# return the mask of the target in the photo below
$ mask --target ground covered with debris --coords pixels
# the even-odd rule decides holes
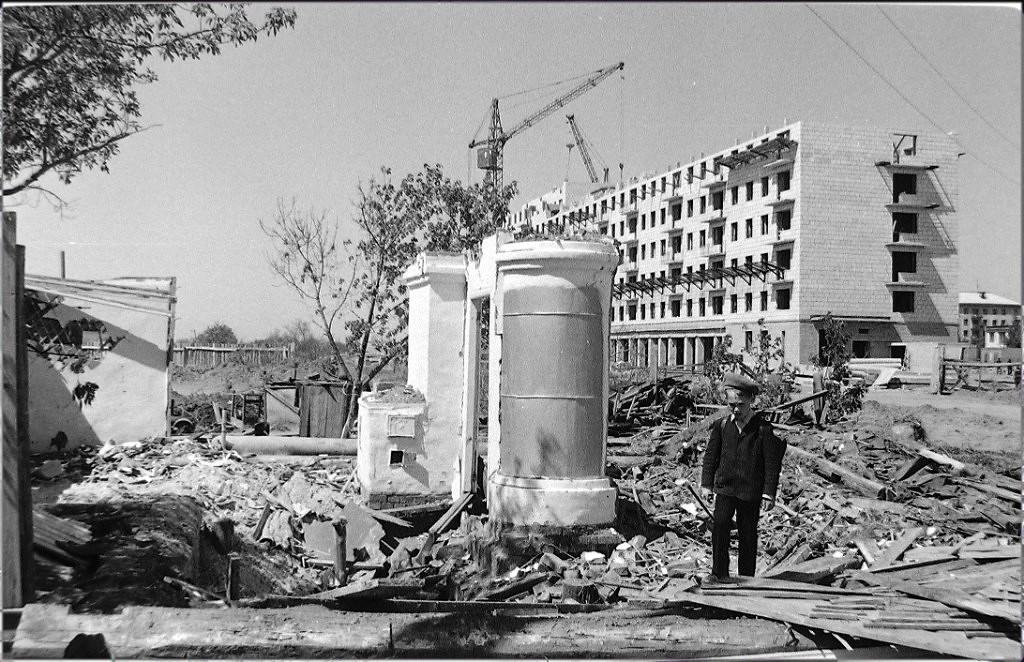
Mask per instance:
[[[700,463],[710,428],[722,412],[685,423],[682,390],[669,387],[635,408],[647,418],[633,435],[609,439],[607,471],[619,490],[617,525],[589,549],[568,551],[547,541],[506,556],[485,548],[497,535],[478,496],[376,512],[359,495],[352,457],[260,457],[223,449],[217,435],[199,434],[35,457],[35,493],[58,497],[36,506],[39,609],[50,609],[24,621],[14,653],[39,653],[55,642],[32,629],[35,617],[70,623],[77,614],[109,614],[128,632],[163,609],[203,609],[208,618],[256,621],[295,644],[286,650],[261,633],[229,650],[246,654],[435,654],[463,650],[477,654],[504,654],[513,641],[525,646],[522,654],[604,655],[571,641],[598,631],[625,647],[607,654],[669,655],[687,650],[678,633],[697,626],[706,652],[774,651],[894,644],[913,649],[988,657],[1019,657],[1020,569],[1020,459],[1014,441],[1020,427],[1005,430],[1005,445],[950,444],[950,424],[961,434],[994,434],[992,419],[949,408],[903,407],[866,401],[861,412],[820,428],[796,419],[777,427],[787,446],[776,509],[762,514],[757,577],[711,586],[700,581],[710,569],[709,517],[698,496]],[[325,624],[345,613],[355,631],[388,622],[392,637],[316,645],[317,627],[294,630],[294,609],[312,609]],[[138,649],[143,655],[226,654],[194,643]],[[481,608],[516,618],[502,631],[491,621],[469,618]],[[639,645],[629,630],[653,626],[651,643]],[[728,632],[733,641],[712,642],[714,633]],[[933,440],[933,426],[946,438]]]

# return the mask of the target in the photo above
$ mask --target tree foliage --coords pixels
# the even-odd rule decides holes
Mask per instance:
[[[333,357],[333,353],[327,342],[307,320],[300,319],[272,332],[256,344],[270,347],[293,346],[293,359],[298,362],[312,361],[326,357]]]
[[[835,318],[829,311],[821,320],[821,328],[824,333],[824,346],[818,356],[812,357],[811,364],[826,368],[825,386],[829,393],[829,408],[826,422],[834,423],[846,415],[861,410],[865,389],[862,385],[854,384],[844,387],[844,383],[851,375],[849,364],[852,353],[849,346],[851,337],[843,321]]]
[[[234,331],[227,325],[221,322],[216,322],[195,336],[195,342],[202,345],[213,344],[238,344],[238,339]]]
[[[1007,346],[1013,348],[1021,348],[1021,318],[1016,318],[1012,323],[1008,332],[1008,337]]]
[[[378,174],[358,186],[353,217],[356,233],[354,242],[337,242],[337,223],[327,221],[326,212],[299,214],[292,208],[280,206],[274,222],[260,225],[275,246],[269,262],[281,279],[315,309],[319,327],[334,350],[344,376],[358,386],[352,390],[346,434],[354,418],[359,394],[383,368],[406,352],[408,308],[401,276],[421,251],[476,252],[482,239],[496,230],[506,218],[508,206],[516,191],[514,182],[499,191],[487,185],[466,185],[445,176],[440,165],[426,165],[419,172],[408,174],[395,184],[391,170],[383,166]],[[342,319],[345,333],[343,341],[334,329]],[[343,353],[351,359],[352,365],[345,364]]]
[[[409,175],[402,181],[402,193],[410,202],[424,233],[424,249],[430,251],[448,252],[475,251],[485,237],[495,233],[501,226],[507,216],[510,204],[517,191],[517,185],[514,181],[499,191],[490,183],[466,185],[445,176],[439,164],[425,164],[421,172]]]
[[[146,63],[153,55],[169,62],[219,54],[224,47],[246,43],[294,25],[295,11],[271,7],[257,24],[248,18],[245,4],[155,3],[151,4],[31,5],[3,9],[3,195],[11,195],[36,186],[36,182],[45,174],[54,171],[65,185],[82,170],[98,168],[105,173],[120,141],[142,130],[136,87],[158,79]]]

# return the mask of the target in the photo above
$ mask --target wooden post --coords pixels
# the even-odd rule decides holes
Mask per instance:
[[[930,381],[930,389],[933,394],[941,394],[944,389],[944,355],[945,345],[938,344],[933,355],[932,370]]]
[[[341,518],[334,522],[335,537],[334,556],[334,568],[335,576],[340,586],[345,586],[347,583],[346,551],[347,541],[347,531],[346,533],[347,522],[345,518]]]
[[[230,606],[239,596],[239,562],[240,558],[238,552],[232,552],[228,554],[228,562],[226,570],[225,583],[225,595],[226,601]]]
[[[6,211],[3,216],[2,239],[2,258],[0,262],[0,277],[3,315],[0,333],[3,367],[2,443],[2,577],[2,605],[6,608],[18,607],[34,599],[32,542],[33,538],[31,496],[28,469],[29,448],[27,399],[28,395],[26,344],[22,302],[24,297],[24,249],[16,244],[16,214]]]

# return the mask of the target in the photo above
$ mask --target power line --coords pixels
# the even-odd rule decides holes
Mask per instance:
[[[958,91],[946,77],[913,42],[909,37],[884,10],[880,5],[875,5],[886,19],[908,44],[929,66],[932,70],[962,102],[966,105],[990,128],[1005,140],[1013,146],[1020,147],[1020,143],[1016,142],[991,123],[966,97]]]
[[[825,19],[808,4],[804,3],[805,7],[813,14],[877,76],[884,82],[902,99],[943,134],[952,135],[945,129],[905,95],[900,89],[873,65]],[[968,151],[960,145],[968,155],[988,167],[994,172],[1013,184],[1020,185],[1020,181],[1010,177],[988,162]]]

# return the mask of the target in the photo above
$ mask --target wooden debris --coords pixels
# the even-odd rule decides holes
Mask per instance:
[[[796,446],[790,445],[787,449],[787,453],[812,463],[816,471],[826,478],[833,481],[838,482],[853,488],[872,498],[884,498],[887,493],[886,487],[874,480],[866,478],[839,465],[824,459]]]
[[[874,564],[868,563],[874,568],[882,568],[890,566],[896,562],[902,555],[925,531],[925,527],[914,527],[904,532],[901,536],[882,552]]]
[[[185,658],[288,658],[300,651],[307,658],[433,657],[457,651],[460,657],[602,658],[625,650],[640,658],[671,658],[815,650],[814,643],[782,624],[762,619],[716,621],[682,619],[672,614],[619,618],[616,609],[566,618],[545,618],[529,613],[544,606],[529,605],[521,617],[512,610],[496,612],[490,603],[476,603],[476,610],[426,613],[343,611],[310,605],[281,609],[243,609],[205,610],[150,607],[127,607],[119,614],[77,614],[60,605],[29,604],[24,610],[11,655],[18,658],[60,659],[71,638],[82,632],[103,632],[111,657],[122,659],[167,656]],[[587,605],[573,605],[576,610],[594,609]]]
[[[476,601],[499,601],[506,600],[520,595],[532,589],[533,587],[546,581],[553,576],[547,571],[539,571],[527,575],[517,580],[506,586],[495,589],[482,592],[473,599]]]
[[[353,599],[380,600],[403,595],[408,595],[420,591],[424,586],[423,580],[413,579],[381,578],[383,579],[365,579],[351,582],[348,585],[326,591],[305,596],[306,598],[344,600]]]

